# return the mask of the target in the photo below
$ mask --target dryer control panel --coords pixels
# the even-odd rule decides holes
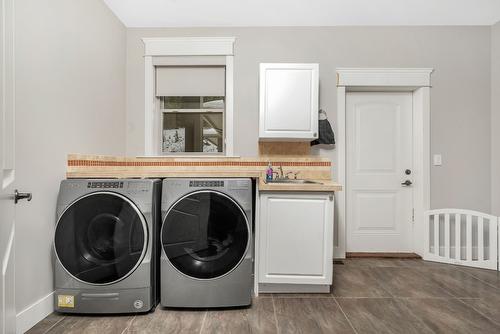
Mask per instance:
[[[124,182],[120,181],[93,181],[87,183],[87,188],[110,189],[108,188],[123,188]]]
[[[189,182],[189,187],[196,187],[209,188],[220,187],[224,187],[224,181],[216,180],[193,180]]]

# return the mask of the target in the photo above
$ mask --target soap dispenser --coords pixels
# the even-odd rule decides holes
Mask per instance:
[[[271,162],[269,161],[267,170],[266,171],[266,182],[268,181],[272,181],[273,177],[273,170]]]

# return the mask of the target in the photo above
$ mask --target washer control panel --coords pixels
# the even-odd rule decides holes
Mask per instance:
[[[193,180],[189,182],[189,187],[198,187],[209,188],[220,187],[224,187],[224,181],[222,181],[216,180],[218,181],[210,180]]]
[[[87,188],[107,189],[112,188],[123,188],[124,182],[120,181],[93,181],[87,183]]]

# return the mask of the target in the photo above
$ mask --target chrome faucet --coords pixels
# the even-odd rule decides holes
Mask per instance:
[[[293,175],[293,179],[297,179],[297,175],[301,172],[298,171],[296,172],[288,172],[285,174],[285,178],[289,179],[287,178],[289,178],[288,175]]]
[[[284,179],[285,178],[283,170],[281,164],[277,169],[279,170],[277,171],[273,171],[273,179],[276,180]]]
[[[278,172],[273,172],[273,175],[276,174],[275,180],[276,179],[278,180],[289,179],[289,175],[293,175],[293,179],[297,179],[297,175],[299,174],[299,171],[295,172],[286,172],[285,174],[281,165],[279,165],[278,170]]]

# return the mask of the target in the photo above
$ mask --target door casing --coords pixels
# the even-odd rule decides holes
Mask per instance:
[[[0,130],[0,334],[7,333],[12,333],[16,331],[15,281],[15,203],[14,199],[15,185],[15,100],[14,33],[14,0],[0,0]]]
[[[422,256],[424,249],[424,212],[430,208],[430,102],[431,74],[434,70],[430,68],[338,68],[337,73],[337,109],[338,113],[337,120],[337,173],[335,177],[339,183],[347,186],[346,180],[346,93],[352,91],[375,92],[411,92],[413,96],[413,153],[414,169],[413,202],[414,214],[412,246],[414,253]],[[348,217],[346,217],[346,192],[342,191],[337,194],[337,211],[334,246],[334,258],[345,258],[346,252],[346,224],[348,224]]]

